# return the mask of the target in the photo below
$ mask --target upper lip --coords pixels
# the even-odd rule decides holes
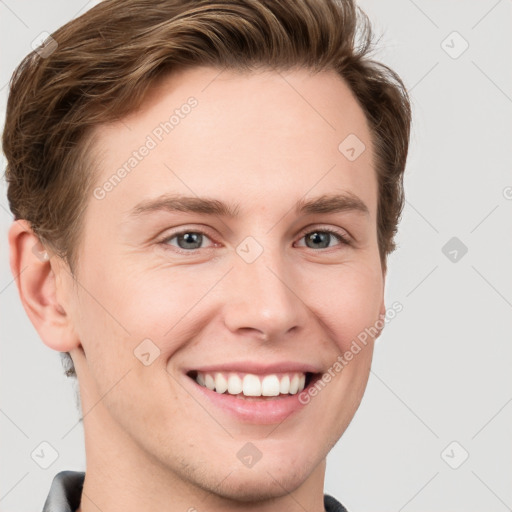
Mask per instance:
[[[235,362],[229,362],[218,364],[214,364],[192,367],[185,370],[186,373],[193,371],[208,373],[219,372],[233,372],[246,373],[260,375],[265,375],[277,373],[318,373],[322,370],[313,365],[305,363],[289,361],[285,361],[270,363],[260,363],[252,361],[237,361]]]

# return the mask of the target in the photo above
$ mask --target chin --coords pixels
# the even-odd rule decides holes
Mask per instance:
[[[232,472],[216,489],[216,494],[235,501],[244,502],[258,502],[276,499],[285,496],[294,491],[306,480],[309,475],[306,472],[304,467],[299,473],[297,468],[274,468],[270,471],[263,467],[258,470],[254,467],[250,469],[238,469]]]
[[[230,458],[226,453],[220,457],[212,456],[196,464],[190,464],[186,467],[181,466],[181,474],[190,484],[216,496],[220,498],[242,503],[271,501],[285,496],[299,488],[317,471],[323,471],[322,458],[315,464],[315,457],[308,456],[303,450],[293,453],[283,453],[264,456],[251,467],[246,467],[237,460],[236,463],[225,463]]]

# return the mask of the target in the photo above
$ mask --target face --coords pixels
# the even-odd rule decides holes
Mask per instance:
[[[384,280],[377,242],[377,186],[370,136],[364,114],[343,81],[333,72],[240,73],[199,68],[170,76],[158,84],[139,111],[96,131],[98,178],[85,215],[76,287],[69,283],[69,314],[81,346],[72,352],[80,382],[84,409],[101,401],[84,419],[86,436],[98,436],[91,444],[117,446],[142,466],[150,462],[192,486],[239,499],[281,495],[311,479],[352,418],[364,393],[374,345],[370,337],[349,362],[344,356],[364,329],[374,325],[384,312]],[[345,362],[339,370],[340,355]]]

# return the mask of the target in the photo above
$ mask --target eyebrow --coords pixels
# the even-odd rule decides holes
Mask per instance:
[[[219,200],[206,197],[197,197],[172,194],[165,194],[152,199],[143,200],[131,209],[128,217],[139,217],[154,212],[161,211],[194,213],[231,218],[236,217],[241,209],[239,204],[230,205]],[[354,212],[369,215],[369,209],[361,199],[352,193],[346,192],[341,194],[325,195],[310,199],[300,199],[295,206],[296,215],[305,214],[320,214],[346,212]]]

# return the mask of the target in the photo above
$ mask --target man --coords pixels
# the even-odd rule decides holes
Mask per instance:
[[[24,308],[46,346],[66,354],[69,374],[78,377],[85,436],[87,471],[57,474],[44,510],[103,511],[346,510],[336,499],[323,494],[326,456],[352,420],[363,395],[371,364],[373,344],[383,327],[386,264],[403,204],[402,179],[409,141],[410,107],[402,82],[390,69],[367,59],[372,34],[362,12],[357,32],[357,9],[351,1],[306,0],[198,2],[184,1],[106,0],[55,32],[42,51],[32,53],[16,71],[11,87],[2,145],[7,159],[8,198],[16,220],[9,231],[12,268]]]

